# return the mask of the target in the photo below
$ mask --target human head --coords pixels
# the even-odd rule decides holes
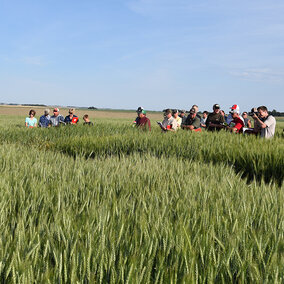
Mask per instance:
[[[248,116],[248,113],[247,112],[243,112],[242,115],[242,116],[245,120]]]
[[[257,109],[258,112],[260,117],[262,118],[266,118],[268,115],[268,110],[266,106],[259,106]]]
[[[136,111],[138,116],[141,118],[145,116],[146,116],[146,112],[143,107],[138,107],[137,111]]]
[[[29,112],[29,116],[35,116],[36,113],[35,110],[31,109]]]
[[[177,118],[179,113],[177,109],[173,109],[175,110],[172,110],[172,114],[174,118]]]
[[[166,109],[164,113],[164,116],[168,118],[172,117],[172,113],[171,109]]]
[[[191,118],[195,118],[197,113],[196,108],[191,108],[191,111],[190,109],[189,114]]]
[[[44,115],[47,116],[49,115],[50,111],[49,109],[45,109],[44,111]]]
[[[83,117],[83,119],[85,122],[89,121],[89,115],[87,114],[86,113]]]
[[[223,116],[225,116],[225,114],[224,110],[220,110],[220,114]]]
[[[68,112],[69,112],[70,115],[73,115],[75,111],[75,108],[70,108]]]
[[[220,105],[218,104],[214,104],[213,107],[213,112],[215,113],[219,113],[220,109]]]
[[[53,113],[56,118],[59,114],[59,108],[54,108]]]
[[[199,109],[197,105],[193,105],[192,108],[194,108],[196,110],[196,114],[197,113]]]
[[[185,116],[186,111],[184,110],[180,110],[180,116],[183,117]]]
[[[203,111],[203,118],[206,118],[208,115],[208,111]]]

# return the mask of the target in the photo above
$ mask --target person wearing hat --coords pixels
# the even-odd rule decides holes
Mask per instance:
[[[232,114],[235,110],[236,111],[239,113],[240,110],[238,105],[236,104],[234,104],[230,109],[228,117],[226,119],[227,124],[230,124],[231,123],[233,119]],[[243,122],[245,121],[243,119],[240,115],[240,119],[244,121]]]
[[[162,123],[159,123],[160,126],[163,131],[176,131],[178,126],[177,123],[177,122],[172,115],[172,110],[170,109],[166,109],[164,113],[164,119]]]
[[[74,125],[78,123],[79,121],[79,120],[78,116],[74,115],[75,109],[76,108],[70,108],[68,112],[69,112],[69,115],[66,116],[64,120],[65,123],[68,124],[74,124]]]
[[[239,114],[239,109],[237,108],[233,108],[230,113],[232,118],[232,120],[228,126],[226,126],[226,129],[232,132],[237,133],[243,133],[244,122],[243,121],[240,117]]]
[[[208,115],[206,122],[206,126],[207,130],[212,131],[220,130],[220,129],[224,128],[223,124],[225,123],[225,119],[224,118],[220,113],[220,105],[218,104],[214,104],[213,107],[213,112]]]
[[[180,113],[179,116],[180,116],[182,120],[181,124],[184,124],[186,120],[187,116],[186,118],[186,111],[184,110],[180,110],[179,113]]]
[[[151,125],[150,120],[147,116],[146,118],[146,109],[145,111],[142,107],[138,107],[137,111],[137,117],[134,123],[135,123],[136,127],[138,128],[146,131],[147,130],[151,131]]]
[[[172,112],[172,115],[177,122],[177,125],[178,129],[181,127],[182,121],[181,117],[179,115],[179,111],[176,109],[175,108]]]
[[[196,108],[191,108],[191,111],[190,109],[189,114],[185,122],[182,126],[182,129],[194,131],[199,131],[201,130],[200,123],[200,119],[197,115],[197,111]]]
[[[59,113],[59,108],[54,108],[53,113],[54,114],[50,117],[49,126],[56,127],[60,125],[60,124],[64,124],[65,126],[64,117],[60,114]]]

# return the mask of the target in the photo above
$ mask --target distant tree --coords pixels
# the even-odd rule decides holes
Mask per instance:
[[[99,109],[93,106],[90,107],[88,107],[88,109],[95,110]]]

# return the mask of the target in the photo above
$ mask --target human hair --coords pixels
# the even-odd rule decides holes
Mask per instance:
[[[260,106],[256,109],[259,111],[260,110],[268,112],[268,110],[266,106]]]
[[[86,114],[82,117],[86,119],[90,117],[88,116],[90,115]]]
[[[75,112],[75,108],[70,108],[69,111],[70,114],[73,114]]]
[[[203,115],[204,114],[208,115],[210,113],[207,111],[203,111]]]
[[[36,113],[35,110],[31,109],[29,112],[29,115],[31,115],[35,116]]]
[[[44,114],[49,114],[50,112],[50,110],[49,109],[45,109],[44,112]]]

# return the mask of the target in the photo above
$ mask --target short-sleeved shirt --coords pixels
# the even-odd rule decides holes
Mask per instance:
[[[220,124],[220,125],[225,122],[224,116],[221,115],[221,113],[216,113],[212,112],[214,113],[210,113],[207,118],[206,122],[206,126],[208,130],[220,130],[214,127],[210,127],[209,124],[210,123],[216,124]]]
[[[176,116],[178,117],[174,119],[177,121],[178,127],[180,127],[182,123],[182,118],[178,116]]]
[[[34,117],[32,120],[30,117],[26,117],[25,122],[26,124],[27,122],[27,126],[30,127],[34,127],[37,123],[37,119]]]
[[[167,117],[163,120],[162,125],[162,126],[168,129],[169,128],[175,130],[177,130],[177,122],[174,118],[174,117],[167,118]]]
[[[266,125],[266,128],[262,128],[261,131],[261,137],[266,138],[272,138],[274,136],[275,132],[276,122],[275,118],[271,115],[270,115],[263,121]]]
[[[236,128],[237,129],[236,133],[242,133],[243,131],[244,124],[243,120],[239,117],[236,117],[235,119],[234,117],[229,126],[232,127]]]
[[[67,124],[71,124],[73,118],[77,118],[76,114],[75,116],[74,114],[72,118],[70,118],[70,115],[67,115],[64,120],[65,123]],[[79,122],[79,118],[76,122],[77,124]]]
[[[200,128],[200,118],[197,116],[196,116],[193,118],[192,119],[190,115],[189,114],[184,124],[185,125],[190,125],[194,126],[194,129]]]
[[[59,126],[61,122],[62,123],[64,124],[64,117],[62,115],[54,116],[54,115],[50,117],[50,122],[48,123],[52,126]]]
[[[47,115],[48,116],[42,115],[39,120],[39,127],[44,127],[44,128],[48,127],[50,119],[50,117],[51,116]]]
[[[138,116],[135,121],[136,121],[136,127],[140,128],[144,130],[148,130],[151,131],[151,126],[150,119],[145,116],[141,118]]]

